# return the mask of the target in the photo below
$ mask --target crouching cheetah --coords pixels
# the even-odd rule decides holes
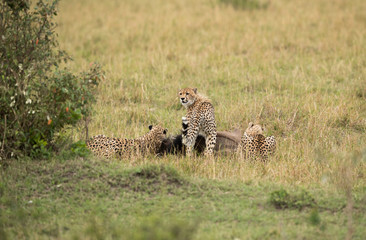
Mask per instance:
[[[130,156],[133,154],[157,153],[161,146],[162,142],[166,137],[167,129],[165,129],[159,125],[155,126],[150,125],[149,127],[150,131],[146,134],[136,139],[111,138],[103,135],[98,135],[93,137],[87,142],[87,146],[95,155],[104,157],[109,158],[116,155],[123,157]]]
[[[262,160],[266,160],[269,154],[271,154],[275,151],[276,145],[275,136],[265,137],[263,134],[263,128],[259,125],[254,125],[251,121],[248,127],[244,133],[239,144],[237,151],[238,156],[242,157],[250,157],[261,156]]]
[[[183,137],[182,142],[187,148],[187,154],[189,157],[192,153],[195,143],[197,137],[199,133],[203,135],[206,139],[206,144],[205,155],[209,156],[213,155],[213,151],[216,143],[216,134],[217,136],[215,118],[213,105],[210,100],[198,94],[196,88],[184,88],[179,91],[179,96],[181,104],[187,109],[187,115],[182,120],[186,123],[187,129],[183,131]]]

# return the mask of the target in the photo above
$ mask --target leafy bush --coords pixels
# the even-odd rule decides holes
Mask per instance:
[[[314,199],[308,192],[304,191],[304,190],[297,194],[291,194],[291,195],[285,190],[283,189],[272,192],[270,195],[270,203],[275,206],[275,207],[280,209],[291,208],[298,209],[300,210],[306,207],[312,207],[316,206],[316,203]]]
[[[39,0],[32,10],[28,1],[20,0],[0,0],[0,77],[1,81],[0,90],[0,134],[0,152],[0,157],[4,159],[25,156],[46,158],[50,156],[52,150],[57,148],[51,141],[55,133],[68,124],[74,125],[82,119],[86,120],[91,110],[90,105],[94,100],[95,90],[103,76],[103,72],[98,64],[92,64],[87,72],[74,74],[65,68],[61,68],[60,64],[70,60],[67,54],[58,48],[58,43],[56,39],[54,17],[57,13],[56,6],[58,1],[45,2]]]

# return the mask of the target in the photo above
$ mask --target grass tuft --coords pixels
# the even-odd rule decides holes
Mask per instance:
[[[235,9],[239,9],[243,10],[247,9],[249,10],[258,9],[267,8],[270,2],[268,1],[262,2],[264,1],[256,0],[219,0],[220,2],[225,4],[232,5]]]
[[[314,208],[311,212],[309,217],[309,221],[311,225],[316,226],[320,224],[321,222],[320,216],[317,208]]]

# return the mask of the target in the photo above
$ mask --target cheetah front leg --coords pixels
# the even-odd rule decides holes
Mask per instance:
[[[266,137],[265,141],[268,146],[269,152],[271,154],[275,152],[276,148],[276,141],[274,136],[269,136],[271,137]]]
[[[254,151],[251,147],[251,145],[253,149],[254,146],[254,142],[253,138],[249,136],[245,133],[244,133],[242,137],[236,152],[237,156],[241,159],[248,158],[250,158],[252,154],[253,156],[253,151]]]
[[[182,116],[182,142],[185,146],[186,144],[186,138],[188,130],[188,122],[189,124],[188,118],[184,116],[183,118]]]
[[[208,123],[206,127],[208,129],[205,131],[206,139],[206,143],[205,156],[212,156],[213,154],[216,143],[216,135],[217,137],[216,125],[214,121],[212,121]]]
[[[199,121],[193,119],[189,122],[186,134],[183,133],[182,139],[182,143],[187,147],[187,151],[186,152],[187,156],[192,156],[192,154],[194,147],[196,139],[199,133]],[[184,128],[184,125],[183,126]]]
[[[263,145],[261,146],[260,151],[260,155],[262,159],[262,161],[266,161],[267,160],[269,155],[274,153],[276,148],[276,142],[274,136],[270,136],[272,137],[266,137]]]

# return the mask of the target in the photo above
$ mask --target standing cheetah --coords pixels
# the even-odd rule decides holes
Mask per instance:
[[[183,133],[183,143],[187,148],[187,154],[189,157],[192,153],[195,142],[198,134],[202,134],[206,139],[206,146],[205,155],[209,156],[213,156],[213,152],[216,142],[216,134],[217,136],[215,118],[213,105],[210,100],[198,94],[196,88],[184,88],[179,91],[179,96],[181,104],[187,109],[187,115],[181,119],[188,125],[187,128]]]

